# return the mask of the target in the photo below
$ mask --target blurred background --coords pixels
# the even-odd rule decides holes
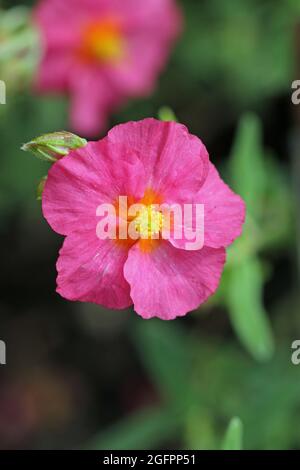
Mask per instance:
[[[6,342],[8,364],[0,366],[0,449],[52,449],[63,448],[118,449],[221,449],[229,422],[235,415],[242,421],[243,435],[237,438],[245,449],[300,449],[300,367],[291,363],[291,343],[300,337],[299,260],[297,226],[300,220],[300,118],[300,108],[291,104],[291,82],[300,78],[300,33],[297,40],[297,24],[300,20],[299,0],[232,0],[228,2],[213,0],[178,0],[185,18],[185,29],[152,96],[132,101],[111,117],[110,125],[151,116],[167,119],[172,109],[179,120],[204,141],[212,159],[224,178],[247,202],[248,214],[243,236],[231,248],[220,288],[209,302],[184,318],[169,322],[143,320],[131,311],[112,311],[93,305],[67,302],[55,293],[56,261],[62,238],[53,232],[42,217],[40,203],[36,198],[36,187],[48,169],[47,164],[19,151],[22,144],[43,133],[67,128],[67,98],[35,95],[29,84],[36,59],[35,47],[30,47],[20,56],[17,49],[8,49],[7,37],[14,28],[15,6],[33,6],[35,1],[0,1],[0,79],[7,82],[7,105],[0,105],[0,226],[1,248],[0,288],[0,339]]]

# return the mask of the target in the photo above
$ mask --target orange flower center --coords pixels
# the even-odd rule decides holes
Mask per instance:
[[[163,227],[164,217],[160,211],[156,209],[156,206],[162,203],[162,198],[151,189],[147,189],[142,199],[136,202],[133,197],[128,198],[128,209],[130,205],[135,203],[142,204],[143,206],[134,217],[123,211],[123,207],[118,214],[124,221],[125,219],[128,227],[130,223],[135,229],[136,233],[139,234],[139,239],[132,239],[128,231],[128,238],[125,240],[118,237],[117,242],[127,248],[130,247],[137,242],[141,250],[147,253],[153,251],[159,244],[161,240],[161,231]]]
[[[82,43],[79,50],[80,59],[90,62],[105,63],[117,62],[121,60],[124,55],[124,40],[119,22],[113,19],[107,19],[103,20],[94,21],[88,24],[83,31],[82,39]]]

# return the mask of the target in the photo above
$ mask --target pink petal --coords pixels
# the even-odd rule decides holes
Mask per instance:
[[[87,137],[93,137],[97,135],[99,131],[107,126],[107,121],[108,115],[120,101],[119,96],[112,87],[108,86],[106,79],[105,74],[100,72],[97,68],[91,68],[75,65],[73,68],[74,74],[71,78],[69,87],[71,91],[71,125],[73,130],[78,133]]]
[[[39,27],[43,45],[46,51],[55,49],[56,52],[65,51],[77,45],[80,37],[81,27],[87,16],[81,9],[83,1],[79,0],[76,4],[73,0],[67,0],[62,2],[61,0],[40,0],[33,12],[33,20],[37,25]]]
[[[97,142],[91,142],[84,147],[71,153],[54,164],[50,170],[43,194],[42,203],[43,213],[48,222],[55,231],[61,234],[66,235],[74,231],[92,229],[96,232],[97,221],[96,212],[99,205],[103,203],[115,203],[119,195],[130,196],[140,198],[143,194],[144,185],[143,170],[141,163],[134,153],[120,145],[112,145],[107,139]]]
[[[131,287],[130,293],[136,312],[146,319],[157,317],[166,320],[171,320],[178,316],[182,316],[194,309],[207,300],[208,297],[214,293],[218,286],[225,261],[225,250],[205,247],[201,250],[193,252],[177,249],[166,241],[162,241],[158,247],[149,253],[142,252],[138,244],[134,245],[130,250],[124,269],[124,274]]]
[[[177,221],[176,216],[173,217],[173,222],[170,227],[168,239],[173,246],[182,249],[194,251],[203,248],[205,241],[205,206],[199,203],[197,208],[195,204],[190,203],[186,204],[180,204],[181,216]]]
[[[60,92],[68,90],[69,83],[69,77],[68,70],[66,65],[72,66],[73,60],[70,56],[64,53],[63,54],[56,52],[49,52],[42,60],[35,81],[35,86],[37,91],[42,93],[46,91],[53,92]]]
[[[198,202],[204,204],[204,210],[205,216],[204,220],[205,234],[204,245],[214,248],[225,247],[231,244],[242,232],[242,227],[245,220],[245,213],[246,209],[244,201],[227,186],[220,177],[214,165],[210,163],[208,177],[198,193],[197,198]]]
[[[132,301],[129,294],[129,286],[124,277],[123,272],[123,267],[128,255],[127,250],[120,246],[113,240],[99,240],[93,231],[82,231],[77,233],[73,233],[66,238],[60,251],[60,255],[57,262],[58,277],[57,278],[57,292],[63,297],[69,300],[75,300],[100,304],[109,308],[115,308],[120,309],[125,308],[131,305]]]
[[[148,186],[163,197],[164,202],[189,202],[196,194],[207,177],[209,159],[207,151],[201,140],[190,134],[185,126],[172,122],[163,122],[151,118],[136,122],[131,122],[117,126],[109,132],[108,139],[114,144],[124,144],[127,148],[132,149],[137,153],[145,169]]]
[[[112,0],[44,0],[40,0],[34,11],[34,18],[43,25],[43,29],[47,29],[47,33],[52,34],[51,38],[55,39],[55,33],[60,27],[63,32],[62,26],[65,25],[65,31],[73,30],[73,34],[77,31],[79,26],[88,19],[92,19],[106,13],[109,9],[109,4]]]
[[[158,75],[166,64],[170,51],[171,47],[182,28],[182,17],[177,7],[176,3],[172,0],[151,0],[144,2],[137,0],[130,0],[123,4],[122,17],[123,30],[126,40],[127,57],[120,64],[116,64],[111,70],[109,75],[109,79],[116,89],[128,96],[137,96],[147,94],[152,92]],[[120,2],[116,8],[119,12],[121,7]],[[159,23],[156,18],[160,18]]]

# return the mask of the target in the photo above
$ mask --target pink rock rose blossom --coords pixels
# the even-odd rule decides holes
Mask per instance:
[[[217,289],[225,261],[225,249],[241,232],[245,216],[245,203],[221,179],[214,165],[210,162],[206,148],[200,139],[190,134],[185,126],[172,122],[162,122],[151,118],[141,121],[118,125],[111,130],[106,137],[97,142],[89,142],[85,147],[72,151],[50,168],[42,199],[43,214],[53,229],[66,237],[57,264],[57,292],[66,299],[97,303],[110,308],[122,309],[134,305],[135,311],[145,319],[156,317],[167,320],[184,315],[206,301]],[[99,239],[97,235],[97,206],[106,203],[113,204],[120,195],[126,196],[132,201],[142,201],[147,206],[157,201],[172,204],[198,203],[204,205],[204,246],[196,251],[186,249],[181,240],[170,239],[144,240]]]
[[[71,98],[71,123],[73,128],[82,134],[94,136],[104,127],[109,113],[130,97],[144,96],[151,93],[155,85],[158,75],[165,65],[172,46],[181,28],[181,15],[174,0],[40,0],[34,13],[35,20],[40,30],[43,44],[43,52],[37,79],[37,89],[43,92],[55,92],[68,94]]]

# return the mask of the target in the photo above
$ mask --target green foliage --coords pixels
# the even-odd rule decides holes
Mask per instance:
[[[179,45],[178,60],[184,73],[190,77],[190,86],[195,86],[198,81],[207,84],[212,84],[217,94],[225,94],[239,107],[245,107],[275,93],[285,89],[290,80],[293,68],[293,54],[290,33],[293,29],[297,21],[296,13],[300,11],[296,1],[285,2],[279,1],[242,0],[232,0],[228,2],[221,2],[217,0],[206,0],[199,2],[188,1],[183,3],[185,8],[187,28],[183,40]]]
[[[9,91],[22,90],[29,86],[32,81],[32,75],[37,66],[40,54],[39,47],[39,37],[31,19],[31,10],[23,6],[18,6],[5,10],[0,7],[0,72],[1,80],[4,80],[9,86]]]
[[[166,380],[161,376],[161,366],[155,362],[149,366],[148,352],[141,356],[142,363],[158,389],[163,391],[162,403],[156,407],[136,412],[101,433],[88,443],[87,447],[95,449],[130,449],[141,448],[148,449],[169,446],[183,437],[182,448],[194,449],[241,448],[243,443],[243,448],[264,449],[288,448],[292,441],[295,446],[300,445],[297,423],[300,417],[299,412],[300,370],[292,365],[288,356],[289,345],[284,342],[278,344],[277,353],[272,361],[262,365],[257,364],[226,340],[219,342],[195,331],[193,335],[185,334],[183,329],[179,335],[170,335],[167,341],[169,352],[164,360],[166,372],[168,367],[173,370],[178,348],[189,343],[189,351],[192,355],[191,362],[185,383],[185,391],[191,393],[188,402],[183,395],[184,407],[178,397],[182,390],[180,366],[177,382],[172,380],[172,388],[162,383]],[[160,348],[163,334],[166,330],[163,322],[156,322],[156,333],[152,339],[153,346]],[[225,438],[219,427],[219,421],[227,423],[233,415],[239,415],[243,425],[236,419],[231,422]],[[145,335],[138,326],[134,331],[134,341],[138,344],[142,343]],[[168,388],[168,397],[164,394]]]
[[[229,259],[221,289],[223,300],[228,309],[232,324],[241,342],[257,360],[267,360],[272,356],[274,348],[274,342],[268,316],[263,305],[263,287],[265,280],[265,266],[259,256],[263,249],[273,248],[274,243],[277,247],[285,244],[287,235],[290,231],[292,215],[289,193],[285,181],[279,177],[279,170],[277,165],[264,150],[262,144],[262,127],[258,118],[251,114],[246,114],[241,118],[229,162],[229,178],[234,189],[243,197],[247,207],[247,217],[242,237],[236,241],[229,251]]]
[[[47,99],[31,100],[28,96],[20,97],[9,100],[8,104],[0,108],[0,133],[2,149],[0,163],[0,212],[2,216],[16,206],[35,208],[40,215],[40,207],[36,204],[35,197],[36,188],[47,170],[44,162],[33,159],[23,154],[19,147],[25,142],[30,140],[33,135],[39,135],[52,130],[65,127],[66,115],[64,108],[64,104],[61,100]]]
[[[145,448],[149,449],[157,447],[160,442],[167,442],[178,434],[185,418],[185,413],[192,401],[191,396],[192,389],[190,385],[191,371],[191,351],[187,337],[175,323],[168,324],[157,320],[147,322],[137,319],[133,327],[133,339],[142,361],[146,368],[153,383],[161,394],[163,402],[160,407],[137,412],[129,418],[96,437],[93,441],[88,444],[88,448],[107,449],[122,449]]]
[[[177,415],[168,409],[157,408],[148,409],[135,413],[120,423],[118,423],[97,436],[85,447],[89,449],[108,450],[154,449],[158,447],[161,442],[166,442],[178,433],[180,422]]]
[[[242,435],[243,429],[241,420],[237,417],[234,417],[230,422],[227,429],[222,445],[222,450],[242,450]]]
[[[258,360],[266,360],[270,359],[273,353],[274,343],[270,325],[267,314],[264,309],[262,303],[262,289],[264,281],[262,267],[258,259],[253,258],[246,259],[230,272],[226,298],[230,316],[232,323],[237,334],[241,341],[251,354]]]
[[[168,324],[155,319],[148,322],[140,320],[137,324],[134,339],[138,348],[139,354],[145,364],[154,384],[156,384],[162,395],[168,403],[184,407],[186,403],[190,400],[189,391],[190,393],[191,359],[191,353],[187,339],[182,330],[173,322]]]
[[[229,168],[231,184],[233,188],[244,200],[247,206],[247,212],[253,215],[259,214],[261,209],[266,183],[268,177],[265,166],[264,153],[262,146],[262,131],[260,119],[252,114],[245,114],[240,120],[230,158]]]

